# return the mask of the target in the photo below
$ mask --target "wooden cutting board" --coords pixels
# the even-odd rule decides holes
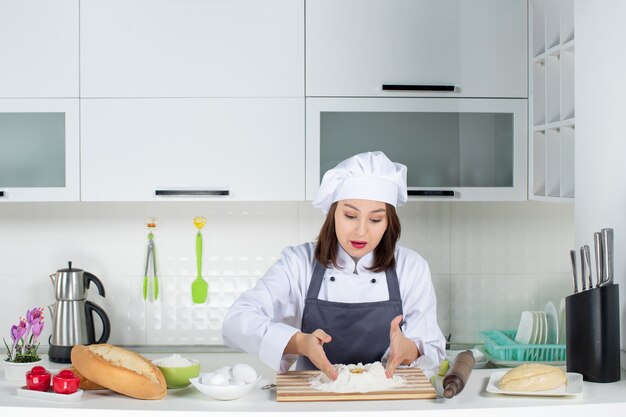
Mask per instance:
[[[322,372],[318,370],[312,371],[290,371],[277,375],[276,384],[277,402],[330,401],[369,400],[427,399],[436,398],[436,391],[421,370],[417,368],[403,368],[397,370],[396,374],[403,377],[407,382],[404,386],[384,391],[376,391],[364,393],[336,393],[317,390],[310,386],[309,380]]]

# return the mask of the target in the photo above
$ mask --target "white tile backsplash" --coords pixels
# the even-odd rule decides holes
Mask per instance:
[[[0,281],[6,290],[0,294],[0,333],[6,338],[11,325],[32,306],[46,306],[54,301],[49,275],[72,261],[74,266],[92,272],[102,280],[106,289],[104,300],[92,290],[89,298],[107,311],[112,324],[111,342],[121,344],[221,344],[220,330],[224,314],[237,295],[254,285],[268,267],[278,259],[284,247],[315,239],[324,218],[322,213],[306,202],[164,202],[156,203],[0,203]],[[570,291],[568,252],[574,241],[574,209],[572,205],[531,202],[498,203],[411,202],[397,210],[402,222],[401,244],[416,250],[429,262],[438,299],[438,320],[444,334],[451,333],[453,342],[478,342],[477,331],[490,328],[515,328],[521,310],[542,308],[549,299],[557,302]],[[157,301],[143,301],[142,287],[147,239],[145,217],[158,217],[155,235],[161,295]],[[196,276],[194,216],[205,216],[208,222],[203,230],[203,277],[209,282],[209,298],[207,304],[195,305],[191,302],[191,283]],[[41,340],[47,342],[52,321],[47,315],[47,325]]]

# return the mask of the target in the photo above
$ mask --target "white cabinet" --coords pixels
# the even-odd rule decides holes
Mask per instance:
[[[304,98],[231,98],[205,99],[87,99],[81,100],[81,177],[82,201],[158,201],[172,195],[182,199],[202,198],[236,200],[304,200]]]
[[[0,99],[0,201],[78,201],[80,197],[79,182],[79,108],[78,99]]]
[[[530,4],[531,28],[530,91],[529,100],[531,110],[529,120],[531,135],[529,139],[530,158],[529,163],[529,198],[535,200],[565,202],[573,202],[575,197],[574,176],[575,120],[574,67],[575,57],[574,34],[574,0],[533,0]]]
[[[306,96],[414,96],[527,98],[527,0],[522,0],[307,0],[306,5]],[[432,90],[450,85],[454,91]],[[387,85],[400,90],[383,90],[383,85]]]
[[[78,97],[79,85],[79,42],[78,25],[79,13],[78,0],[0,0],[0,98],[27,98]]]
[[[296,97],[304,95],[304,0],[92,0],[81,2],[81,97]]]
[[[307,200],[315,197],[323,174],[342,160],[354,154],[369,151],[383,151],[391,159],[408,166],[407,180],[410,198],[420,200],[471,201],[526,200],[527,193],[527,99],[369,98],[307,98],[306,138]]]

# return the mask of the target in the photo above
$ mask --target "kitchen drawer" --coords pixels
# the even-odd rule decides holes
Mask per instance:
[[[159,201],[165,199],[272,200],[304,200],[304,99],[282,98],[244,99],[231,98],[213,99],[81,99],[81,188],[83,201]]]
[[[306,5],[306,96],[414,96],[527,98],[527,0],[521,0],[318,0],[307,0]],[[422,86],[426,90],[383,90],[382,85],[408,85],[410,89]],[[452,91],[431,90],[433,86],[452,86]]]

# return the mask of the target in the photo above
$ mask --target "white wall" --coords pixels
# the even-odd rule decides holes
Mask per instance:
[[[612,227],[615,231],[615,281],[620,284],[622,367],[626,365],[624,334],[626,327],[626,282],[624,278],[626,271],[626,172],[626,136],[625,132],[626,110],[626,29],[624,18],[626,14],[626,2],[619,0],[592,1],[586,0],[575,0],[576,55],[575,59],[576,121],[576,193],[575,224],[576,246],[593,243],[593,232],[605,227]]]
[[[168,203],[0,203],[0,331],[8,339],[10,326],[31,307],[53,304],[52,286],[48,276],[71,260],[74,266],[92,272],[102,280],[106,289],[105,300],[91,292],[90,299],[106,309],[112,321],[111,343],[128,345],[141,344],[221,344],[220,331],[223,314],[238,294],[251,286],[278,257],[283,247],[314,239],[323,220],[321,212],[304,202],[256,203]],[[488,329],[513,329],[517,327],[520,311],[530,309],[543,309],[547,301],[552,300],[558,306],[560,298],[572,292],[568,253],[574,242],[573,205],[532,202],[510,203],[411,203],[399,209],[403,227],[401,244],[417,250],[429,261],[438,298],[439,323],[445,334],[452,333],[454,342],[478,342],[477,331]],[[147,233],[144,220],[150,215],[159,219],[155,233],[161,283],[161,299],[157,302],[144,302],[141,295]],[[196,274],[193,216],[205,215],[203,275],[209,280],[209,301],[204,305],[192,305],[189,287]],[[47,341],[51,323],[49,316],[42,340]]]

